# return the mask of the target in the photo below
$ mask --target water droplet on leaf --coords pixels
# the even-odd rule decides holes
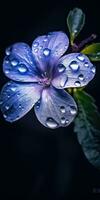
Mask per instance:
[[[27,67],[24,65],[22,64],[18,66],[18,71],[22,73],[28,72],[27,71]]]
[[[77,80],[74,84],[76,85],[74,86],[80,87],[81,85],[82,84],[78,81]]]
[[[58,71],[61,72],[65,71],[65,69],[66,69],[64,65],[60,64],[59,66],[58,64]]]
[[[83,74],[81,74],[78,76],[79,80],[83,81],[84,79],[84,78]]]
[[[70,106],[70,113],[73,115],[75,115],[77,112],[76,108],[74,106]]]
[[[77,59],[83,62],[85,59],[82,54],[79,54],[77,57]]]
[[[61,119],[61,123],[64,124],[66,123],[66,120],[63,116]]]
[[[46,125],[50,128],[55,129],[53,128],[57,128],[58,124],[53,118],[47,118],[46,123]]]
[[[61,106],[60,109],[61,113],[65,113],[66,111],[64,106]]]
[[[46,48],[43,50],[43,54],[46,56],[49,56],[50,54],[50,49]]]
[[[79,66],[77,62],[78,61],[72,61],[69,66],[70,66],[71,70],[74,72],[78,71],[79,70]]]
[[[18,63],[19,62],[15,59],[14,58],[11,62],[12,67],[13,66],[16,66]]]

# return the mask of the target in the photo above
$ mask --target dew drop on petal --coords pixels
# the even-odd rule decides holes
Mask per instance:
[[[84,79],[83,73],[82,75],[81,73],[78,77],[80,81],[83,81]]]
[[[64,106],[61,106],[60,109],[61,113],[65,113],[66,111]]]
[[[53,118],[47,118],[46,123],[46,124],[48,127],[54,129],[52,128],[57,128],[58,124]]]
[[[50,49],[46,48],[43,50],[43,54],[46,56],[49,56],[50,54]]]
[[[67,120],[66,118],[66,124],[70,123],[69,122],[68,118]]]
[[[38,42],[34,42],[33,46],[36,47],[40,44]]]
[[[48,38],[46,36],[43,41],[46,42],[48,41]]]
[[[5,106],[6,110],[10,109],[9,108],[9,106]]]
[[[12,67],[13,66],[16,66],[18,63],[19,62],[15,59],[14,58],[11,62]]]
[[[19,104],[19,108],[22,108],[21,104]]]
[[[76,108],[74,106],[70,106],[70,113],[73,115],[75,115],[77,112]]]
[[[11,49],[12,48],[8,47],[5,52],[7,54],[5,55],[10,55],[11,51]]]
[[[9,72],[10,71],[6,69],[5,72],[5,74],[8,74]]]
[[[16,91],[16,87],[11,87],[11,89],[14,93]]]
[[[85,67],[89,67],[89,66],[88,62],[85,62],[84,66],[85,64]]]
[[[83,62],[85,59],[82,54],[79,54],[77,57],[78,60]]]
[[[27,67],[24,65],[22,64],[18,66],[18,71],[22,73],[28,72],[27,71]]]
[[[61,119],[61,123],[64,124],[66,123],[66,120],[63,116]]]
[[[7,116],[5,113],[3,116],[6,120]]]
[[[38,52],[38,48],[34,48],[34,52],[37,53]]]
[[[36,104],[36,108],[39,109],[40,105],[40,99]]]
[[[60,83],[60,87],[64,87],[65,86],[67,81],[68,81],[68,78],[66,74],[64,74],[61,78]]]
[[[77,62],[78,61],[72,61],[69,66],[70,66],[71,70],[74,72],[78,71],[79,70],[79,66]]]
[[[78,87],[81,86],[81,83],[78,81],[77,81],[73,84],[76,84],[74,85]]]
[[[63,64],[59,64],[58,67],[58,71],[61,72],[65,71],[66,68],[65,67]]]
[[[93,66],[92,66],[91,70],[94,74],[96,72],[96,68]]]

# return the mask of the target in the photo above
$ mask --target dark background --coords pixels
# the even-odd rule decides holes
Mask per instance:
[[[17,122],[12,124],[5,122],[0,112],[0,180],[1,184],[0,189],[0,200],[7,199],[21,200],[44,199],[48,200],[55,199],[59,200],[70,199],[89,199],[93,197],[96,199],[100,197],[100,172],[91,165],[85,157],[79,144],[78,143],[76,135],[73,131],[73,123],[67,128],[60,128],[56,130],[50,130],[44,127],[39,123],[34,114],[34,108],[28,114]],[[2,1],[0,7],[0,80],[0,90],[7,80],[2,71],[2,62],[4,55],[5,48],[10,45],[16,42],[25,42],[31,45],[32,41],[39,35],[45,34],[50,31],[54,31],[61,30],[68,33],[68,30],[66,24],[66,17],[70,9],[76,7],[80,7],[86,14],[86,25],[77,40],[83,39],[93,33],[97,33],[98,37],[97,40],[100,41],[100,25],[99,18],[100,20],[99,1],[79,1],[65,0],[57,1],[53,0],[49,1],[25,1],[23,2],[20,0],[20,2],[16,1],[11,2]],[[97,73],[95,79],[91,82],[87,88],[87,91],[94,96],[100,112],[100,104],[99,89],[100,85],[99,81],[100,73],[100,64],[97,64]]]

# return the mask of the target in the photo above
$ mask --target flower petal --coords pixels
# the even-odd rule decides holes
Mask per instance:
[[[37,82],[39,78],[38,77],[38,71],[36,67],[36,63],[35,62],[30,48],[27,44],[23,43],[17,43],[6,49],[6,55],[7,55],[4,60],[3,65],[3,70],[6,76],[11,79],[16,81],[29,82]]]
[[[39,121],[45,126],[49,128],[54,129],[60,127],[64,127],[69,125],[73,120],[77,112],[77,108],[76,104],[74,100],[68,93],[63,90],[59,90],[55,88],[51,87],[47,87],[49,88],[43,90],[41,100],[37,103],[36,103],[34,107],[36,115]]]
[[[4,117],[6,121],[12,122],[17,120],[24,116],[33,106],[39,99],[40,98],[40,94],[42,89],[40,85],[33,83],[16,83],[12,81],[4,85],[4,86],[1,92],[0,97],[0,107]]]
[[[72,53],[65,56],[60,59],[59,60],[56,67],[55,68],[55,72],[52,74],[54,75],[53,78],[52,83],[55,87],[60,89],[61,88],[78,87],[82,87],[88,84],[93,78],[95,74],[96,70],[95,68],[86,55],[78,53]]]
[[[54,64],[58,59],[60,57],[64,54],[67,49],[69,45],[69,41],[67,35],[65,33],[58,31],[60,32],[52,32],[47,35],[37,37],[34,41],[32,45],[32,49],[33,55],[34,55],[42,70],[45,70],[48,62],[49,62],[49,66],[54,65]]]

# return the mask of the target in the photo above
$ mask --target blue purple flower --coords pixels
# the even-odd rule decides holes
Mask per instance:
[[[23,43],[17,43],[6,49],[6,55],[4,59],[3,66],[3,70],[6,76],[12,80],[3,86],[0,96],[0,107],[4,117],[6,121],[13,122],[21,118],[34,106],[34,110],[37,117],[40,122],[45,126],[53,129],[55,128],[68,126],[74,119],[77,113],[77,106],[73,98],[70,94],[65,91],[64,92],[64,88],[77,88],[82,87],[88,84],[93,78],[95,74],[95,68],[86,55],[79,53],[72,53],[62,56],[67,50],[69,45],[69,41],[67,35],[62,32],[52,32],[47,35],[37,37],[33,42],[32,46],[32,50],[27,44]]]

